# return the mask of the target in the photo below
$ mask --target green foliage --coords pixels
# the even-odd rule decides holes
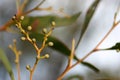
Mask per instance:
[[[82,64],[86,66],[96,72],[100,72],[100,70],[96,67],[90,63],[88,62],[83,61]]]
[[[81,40],[88,27],[91,20],[93,16],[98,5],[100,1],[101,0],[95,0],[95,1],[89,8],[85,16],[84,25],[83,23],[82,29],[80,35],[80,37],[78,42],[79,44]],[[78,47],[78,44],[77,45]]]
[[[70,76],[66,79],[64,80],[84,80],[82,76],[78,75],[73,75],[71,76]]]
[[[0,59],[4,65],[6,69],[10,76],[11,80],[16,80],[14,79],[14,75],[12,69],[12,68],[8,59],[3,50],[0,48]]]
[[[55,21],[56,25],[56,27],[63,26],[67,26],[75,22],[80,15],[82,13],[80,12],[78,13],[77,13],[73,15],[70,17],[60,17],[53,15],[42,16],[30,17],[32,16],[25,17],[25,18],[22,24],[24,25],[22,26],[26,26],[26,27],[30,25],[32,26],[35,31],[37,31],[41,29],[46,27],[50,27],[52,21]]]

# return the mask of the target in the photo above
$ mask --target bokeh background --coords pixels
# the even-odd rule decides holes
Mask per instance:
[[[113,23],[114,15],[118,7],[120,7],[120,0],[101,0],[94,15],[84,36],[83,37],[81,42],[76,50],[76,55],[80,58],[81,58],[86,55],[89,51],[93,49],[96,45],[104,36],[110,29],[111,28]],[[65,80],[67,80],[68,77],[73,76],[79,76],[84,80],[120,80],[120,55],[118,52],[114,51],[102,51],[94,53],[85,60],[93,64],[100,69],[100,73],[96,73],[90,69],[84,66],[80,65],[78,65],[67,73],[65,77]],[[63,8],[65,13],[67,13],[70,15],[74,14],[81,11],[82,13],[78,19],[74,24],[67,26],[60,27],[55,29],[53,33],[53,36],[55,36],[63,42],[70,48],[71,48],[71,43],[73,36],[76,40],[76,44],[80,36],[81,28],[82,27],[86,12],[89,7],[94,1],[95,0],[46,0],[44,4],[40,7],[46,7],[51,6],[55,9],[53,10],[58,10],[59,8]],[[16,66],[15,68],[14,59],[15,57],[11,50],[8,47],[9,44],[12,44],[12,41],[14,38],[17,39],[17,45],[18,47],[23,53],[21,57],[21,80],[28,80],[29,78],[29,73],[26,69],[25,67],[28,63],[32,66],[35,60],[35,56],[37,56],[33,53],[35,52],[29,43],[23,42],[19,39],[20,35],[14,33],[8,32],[0,32],[0,47],[2,47],[5,51],[12,65],[13,70],[16,78],[17,80]],[[56,80],[57,78],[60,74],[65,68],[67,64],[67,56],[65,56],[56,51],[53,50],[49,48],[46,48],[42,54],[47,53],[51,54],[49,59],[40,61],[34,75],[33,80]],[[15,0],[0,0],[0,25],[2,25],[7,21],[16,13],[16,9]],[[108,37],[100,46],[100,48],[107,48],[112,46],[116,44],[114,43],[120,42],[120,36],[119,38],[120,30],[120,25],[117,26]],[[9,76],[0,60],[0,80],[10,80]],[[43,15],[53,14],[53,12],[41,11],[36,11],[32,13],[31,12],[30,16]],[[32,8],[40,2],[42,0],[33,0],[28,9]],[[117,21],[118,20],[120,19],[120,12],[117,17]],[[71,79],[74,80],[79,80],[77,79]]]

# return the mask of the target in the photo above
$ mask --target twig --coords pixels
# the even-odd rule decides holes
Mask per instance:
[[[98,48],[109,35],[114,29],[116,26],[117,28],[117,26],[120,22],[120,20],[116,22],[116,18],[118,11],[117,11],[114,16],[114,19],[113,24],[111,28],[108,32],[103,38],[96,46],[95,48],[88,53],[87,52],[87,56],[86,54],[82,59],[78,59],[80,60],[78,61],[74,64],[71,66],[67,66],[67,67],[64,71],[58,78],[58,80],[61,80],[67,72],[77,65],[82,62],[88,57],[95,52],[100,50],[102,49],[98,49]],[[68,64],[70,63],[69,61]]]
[[[18,49],[17,51],[16,42],[16,40],[13,40],[13,45],[9,45],[9,48],[15,53],[16,59],[15,58],[16,67],[18,74],[18,80],[21,80],[20,75],[20,66],[19,57],[21,53]]]
[[[30,10],[29,10],[22,15],[24,15],[28,14],[34,11],[39,9],[39,6],[43,4],[46,0],[42,0],[37,6]]]
[[[93,50],[92,50],[85,56],[73,65],[72,65],[71,69],[72,68],[83,61],[89,56],[95,52],[100,50],[98,48],[109,35],[114,29],[116,26],[117,28],[117,26],[120,22],[120,21],[116,22],[116,17],[117,15],[115,13],[114,20],[112,27],[109,31],[103,38],[96,46]]]
[[[42,46],[40,48],[37,46],[36,39],[34,38],[31,39],[28,32],[27,31],[23,29],[21,22],[24,18],[25,17],[21,16],[20,19],[19,21],[16,16],[13,16],[12,20],[16,23],[15,24],[20,31],[21,33],[25,35],[25,37],[21,37],[21,40],[26,40],[31,43],[34,47],[36,51],[37,55],[36,60],[33,66],[33,68],[28,67],[30,66],[25,67],[30,71],[30,80],[32,80],[33,76],[33,74],[37,66],[37,65],[41,58],[43,59],[44,58],[49,58],[49,56],[47,53],[46,55],[41,57],[40,55],[44,48],[45,48],[48,37],[49,37],[54,29],[55,25],[55,23],[56,22],[52,21],[50,30],[46,33],[45,31],[44,37],[44,41],[43,39]],[[33,27],[29,26],[27,27],[29,31],[33,29],[31,28]],[[50,42],[49,46],[52,46],[54,44]]]
[[[69,57],[68,64],[66,67],[66,68],[62,74],[57,78],[57,80],[61,80],[70,69],[72,64],[73,57],[75,52],[75,40],[73,38],[72,43],[72,48],[71,53]]]
[[[28,0],[24,0],[24,1],[21,6],[21,12],[22,10],[22,13],[25,8],[28,2]]]
[[[30,80],[32,80],[33,76],[33,74],[35,70],[40,59],[36,58],[36,60],[33,67],[30,71]]]
[[[20,8],[20,0],[16,0],[16,3],[17,11],[19,14]]]

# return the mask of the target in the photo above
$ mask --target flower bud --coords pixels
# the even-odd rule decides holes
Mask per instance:
[[[47,29],[45,28],[44,27],[42,31],[45,35],[47,33]]]
[[[56,25],[55,21],[52,21],[51,25],[54,26]]]
[[[22,39],[23,41],[27,39],[25,37],[21,37],[21,41]]]
[[[29,26],[27,28],[29,31],[33,29],[31,28],[33,27]]]
[[[53,46],[55,44],[53,42],[49,42],[48,45],[49,46]]]

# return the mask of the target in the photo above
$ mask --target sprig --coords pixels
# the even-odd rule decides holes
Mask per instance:
[[[21,54],[21,51],[17,49],[16,43],[16,39],[13,40],[13,45],[9,45],[9,47],[14,53],[16,57],[15,61],[17,70],[18,72],[18,80],[21,80],[20,75],[20,58],[19,58]]]
[[[48,29],[43,29],[44,35],[44,37],[41,47],[38,46],[36,42],[36,39],[35,38],[31,38],[29,35],[29,32],[27,32],[32,30],[32,27],[30,26],[27,27],[27,30],[23,29],[22,24],[21,23],[24,18],[24,16],[21,16],[19,20],[17,17],[18,16],[13,16],[12,20],[16,23],[15,24],[20,31],[20,32],[25,36],[21,37],[21,40],[25,41],[25,40],[32,44],[35,49],[37,54],[35,63],[34,64],[32,68],[30,67],[32,66],[28,65],[27,64],[26,69],[29,70],[30,74],[30,80],[32,80],[33,76],[33,74],[36,68],[38,63],[40,60],[41,59],[49,58],[49,54],[45,54],[44,56],[41,56],[41,53],[46,46],[49,45],[47,46],[52,46],[55,44],[53,42],[49,42],[47,43],[48,38],[52,33],[52,32],[54,29],[55,25],[56,25],[54,21],[51,22],[51,27],[49,31],[46,30]]]

